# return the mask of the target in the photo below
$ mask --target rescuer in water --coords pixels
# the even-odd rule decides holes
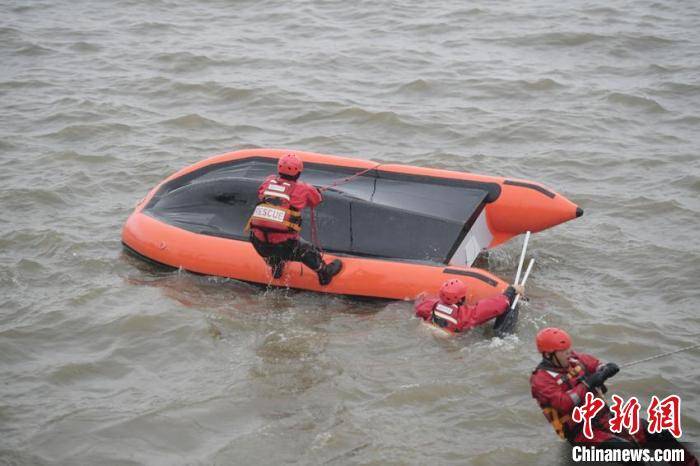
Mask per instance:
[[[570,337],[567,332],[557,328],[546,328],[538,332],[536,339],[537,350],[542,354],[542,360],[533,372],[530,379],[532,395],[542,409],[545,416],[559,436],[573,445],[579,444],[591,446],[614,448],[660,447],[669,448],[686,448],[667,431],[651,434],[647,432],[647,422],[641,418],[638,431],[634,434],[630,434],[629,430],[622,426],[620,433],[613,433],[610,423],[613,415],[602,395],[607,392],[605,381],[620,371],[617,364],[611,362],[604,364],[592,355],[573,351]],[[574,408],[584,405],[587,391],[602,400],[597,403],[602,407],[592,419],[592,438],[586,438],[584,431],[584,422],[574,422],[573,416]],[[697,459],[686,449],[684,462],[669,463],[675,465],[698,466]]]
[[[334,276],[342,270],[342,263],[338,258],[327,264],[323,261],[321,253],[315,246],[300,237],[302,225],[301,210],[307,207],[313,208],[322,202],[323,198],[318,189],[311,185],[298,180],[303,170],[303,161],[293,154],[287,154],[278,160],[278,175],[268,176],[258,189],[258,203],[250,219],[250,239],[255,249],[271,267],[274,278],[281,278],[285,261],[299,261],[317,273],[320,284],[324,286],[329,284]]]
[[[456,333],[470,329],[502,315],[510,308],[517,294],[523,294],[525,287],[518,285],[508,287],[503,294],[483,299],[471,306],[466,303],[467,286],[459,278],[446,281],[441,287],[438,296],[419,296],[414,303],[415,315],[449,332]]]

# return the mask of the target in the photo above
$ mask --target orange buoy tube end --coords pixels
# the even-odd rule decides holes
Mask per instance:
[[[527,231],[538,232],[582,216],[584,212],[582,208],[572,202],[564,196],[537,183],[529,181],[504,180],[501,185],[501,194],[496,201],[486,206],[489,228],[493,236],[493,240],[489,247],[493,247]]]

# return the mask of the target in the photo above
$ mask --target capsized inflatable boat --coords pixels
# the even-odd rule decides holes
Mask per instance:
[[[328,286],[320,287],[315,273],[300,263],[288,263],[281,279],[273,279],[269,268],[249,242],[246,224],[257,203],[257,188],[265,177],[276,172],[277,160],[290,150],[255,149],[237,151],[212,157],[181,170],[160,183],[139,202],[124,226],[121,241],[130,252],[155,262],[201,274],[227,277],[255,283],[355,296],[395,299],[412,299],[422,291],[435,292],[446,279],[458,277],[469,285],[471,302],[501,292],[508,284],[486,271],[470,267],[480,252],[498,245],[526,231],[537,232],[582,215],[583,211],[566,198],[539,184],[528,181],[393,164],[379,164],[369,161],[291,150],[304,161],[304,169],[301,180],[319,187],[337,184],[324,192],[324,201],[316,210],[316,225],[325,260],[340,258],[345,266]],[[310,241],[309,212],[305,208],[303,236]]]

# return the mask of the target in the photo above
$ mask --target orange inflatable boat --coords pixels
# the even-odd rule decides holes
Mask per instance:
[[[564,197],[539,184],[528,181],[393,164],[379,164],[369,161],[296,151],[304,163],[303,181],[320,187],[337,184],[324,192],[324,201],[316,210],[316,225],[325,260],[342,259],[344,267],[328,286],[320,287],[315,273],[299,263],[288,263],[281,279],[273,279],[270,269],[249,243],[246,224],[257,203],[257,188],[265,177],[276,172],[277,160],[290,150],[255,149],[237,151],[212,157],[181,170],[157,185],[138,204],[124,226],[121,239],[127,250],[151,261],[201,274],[227,277],[260,284],[371,298],[412,299],[422,291],[435,292],[447,278],[460,278],[468,284],[470,302],[504,291],[507,283],[487,271],[470,267],[478,254],[528,230],[537,232],[582,215],[583,211]],[[304,212],[303,237],[310,239],[308,212]]]

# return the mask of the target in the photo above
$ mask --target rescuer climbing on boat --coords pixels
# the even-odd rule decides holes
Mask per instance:
[[[469,288],[470,303],[503,292],[508,285],[497,276],[472,266],[481,251],[490,250],[528,231],[536,233],[581,216],[582,209],[560,194],[535,182],[405,165],[379,164],[373,161],[296,151],[295,155],[303,165],[302,180],[320,190],[321,197],[313,187],[301,188],[302,182],[294,180],[297,170],[289,166],[291,179],[275,175],[276,183],[262,183],[278,172],[279,161],[291,153],[286,150],[259,148],[219,154],[183,168],[158,183],[137,205],[122,229],[122,241],[129,254],[165,266],[211,276],[226,277],[251,283],[351,296],[399,300],[411,299],[424,290],[436,290],[450,277],[460,278]],[[313,267],[331,263],[319,271],[324,284],[337,269],[332,260],[342,259],[342,271],[325,287],[306,265],[284,266],[281,279],[273,280],[268,262],[261,260],[261,254],[274,264],[303,257]],[[259,207],[265,191],[279,193],[276,189],[291,190],[288,208],[276,205]],[[517,307],[494,322],[494,329],[509,330],[517,321]],[[261,224],[251,232],[251,217],[257,206]],[[266,194],[274,203],[287,199]],[[296,242],[301,236],[312,245]],[[287,239],[300,248],[288,247]],[[297,223],[304,216],[304,229]],[[322,204],[310,208],[322,197]]]
[[[251,242],[259,255],[263,257],[270,267],[274,278],[281,278],[285,261],[299,261],[317,273],[319,282],[323,286],[328,285],[334,276],[338,274],[342,268],[342,263],[338,258],[327,264],[323,260],[319,249],[299,236],[302,226],[301,210],[308,207],[312,209],[322,202],[323,198],[318,189],[311,185],[298,180],[303,170],[303,161],[294,154],[287,154],[278,160],[278,175],[269,175],[258,189],[258,203],[249,221]]]

